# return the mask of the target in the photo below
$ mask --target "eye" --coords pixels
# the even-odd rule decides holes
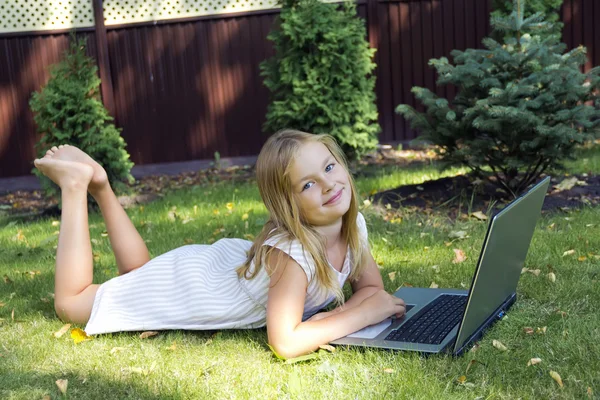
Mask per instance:
[[[303,187],[302,190],[303,191],[310,188],[314,182],[310,182],[306,183]]]
[[[328,165],[327,165],[325,169],[326,172],[330,172],[334,167],[335,165],[336,164],[332,163]]]

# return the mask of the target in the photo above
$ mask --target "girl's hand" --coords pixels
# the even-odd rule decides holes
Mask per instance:
[[[379,290],[372,295],[361,302],[360,306],[365,314],[369,316],[370,321],[369,325],[376,324],[393,315],[399,318],[403,316],[406,313],[405,302],[401,299],[388,293],[384,290]]]

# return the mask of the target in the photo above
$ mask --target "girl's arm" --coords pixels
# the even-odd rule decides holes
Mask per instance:
[[[378,267],[370,251],[368,251],[368,264],[363,273],[358,280],[351,283],[353,295],[344,304],[330,311],[316,314],[310,320],[317,320],[327,318],[344,310],[348,310],[357,306],[364,300],[379,291],[384,290],[382,278]]]
[[[402,314],[404,310],[404,304],[402,300],[388,294],[384,290],[379,290],[351,308],[345,309],[325,319],[302,321],[308,281],[305,273],[299,265],[289,257],[271,274],[267,306],[267,330],[269,343],[277,353],[286,358],[291,358],[314,351],[321,345],[354,332],[372,324],[377,323],[394,314]],[[277,259],[277,254],[272,254],[269,261]]]

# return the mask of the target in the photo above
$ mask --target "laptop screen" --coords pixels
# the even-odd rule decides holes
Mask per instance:
[[[528,250],[550,180],[548,176],[526,193],[512,202],[492,218],[488,228],[471,287],[466,308],[455,343],[454,352],[458,352],[465,344],[499,308],[508,299],[515,294],[517,286]]]

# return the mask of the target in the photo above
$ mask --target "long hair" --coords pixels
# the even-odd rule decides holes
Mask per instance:
[[[361,240],[356,221],[358,213],[358,197],[354,182],[349,172],[344,154],[332,136],[325,134],[312,134],[294,130],[282,130],[271,136],[264,145],[258,157],[256,165],[256,177],[261,197],[269,213],[269,219],[255,239],[244,264],[237,269],[238,276],[247,279],[253,279],[262,267],[271,275],[283,262],[280,256],[275,266],[267,267],[266,263],[274,247],[262,245],[269,238],[280,235],[286,240],[298,240],[308,254],[313,258],[316,269],[315,277],[320,288],[334,293],[338,304],[344,303],[343,293],[334,273],[329,265],[326,254],[325,239],[318,231],[305,220],[295,201],[289,174],[293,162],[303,144],[310,142],[319,142],[326,146],[339,164],[348,174],[351,197],[349,209],[342,217],[342,235],[350,249],[351,261],[354,265],[348,279],[355,280],[361,276],[367,263],[367,244]],[[253,261],[256,268],[250,268]]]

